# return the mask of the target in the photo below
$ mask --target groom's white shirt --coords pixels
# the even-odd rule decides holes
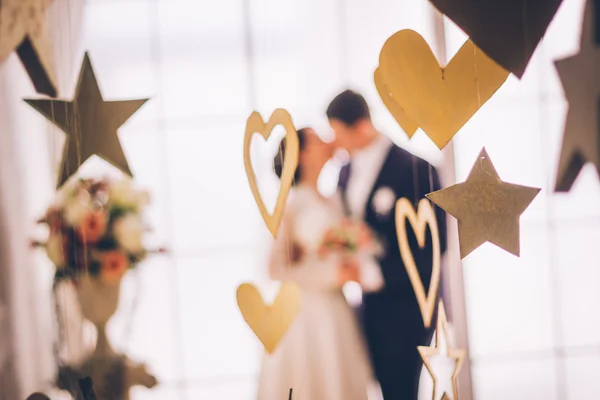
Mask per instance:
[[[346,191],[346,198],[350,215],[363,221],[366,207],[366,203],[382,167],[391,146],[393,145],[390,139],[383,135],[382,135],[366,147],[354,153],[351,159],[352,164],[348,184]],[[361,285],[363,292],[375,292],[380,290],[384,285],[383,277],[375,259],[369,257],[367,260],[363,260],[361,268]]]
[[[366,202],[380,172],[390,148],[393,144],[391,140],[385,136],[381,134],[378,138],[366,147],[355,152],[351,157],[352,163],[346,194],[346,198],[349,210],[352,216],[363,220],[366,207]]]

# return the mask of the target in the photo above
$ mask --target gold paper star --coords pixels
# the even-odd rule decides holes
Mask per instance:
[[[566,97],[569,103],[560,158],[555,187],[555,192],[568,192],[571,188],[585,163],[589,162],[594,164],[600,176],[600,47],[595,43],[594,32],[594,1],[588,1],[584,15],[581,37],[580,52],[576,55],[555,62],[556,68],[561,79]]]
[[[520,241],[519,218],[537,195],[541,189],[512,184],[501,181],[487,153],[483,147],[468,177],[467,181],[426,195],[426,197],[457,219],[459,235],[461,260],[485,242],[489,242],[517,256],[520,256]]]
[[[53,0],[0,0],[0,64],[15,50],[23,63],[37,92],[53,97],[56,97],[56,82],[54,70],[53,51],[46,29],[46,10]]]
[[[149,99],[118,101],[104,101],[95,77],[89,57],[86,52],[83,62],[75,95],[73,101],[49,100],[24,100],[30,105],[46,117],[67,134],[60,170],[60,174],[57,187],[62,186],[78,169],[91,155],[97,155],[121,170],[128,175],[132,176],[130,169],[118,138],[117,129]]]
[[[438,308],[438,316],[435,334],[435,347],[422,346],[418,346],[418,350],[427,369],[433,380],[433,400],[438,400],[437,386],[438,384],[438,379],[430,362],[430,358],[441,355],[454,360],[455,362],[454,370],[451,377],[453,392],[453,400],[458,400],[457,377],[460,371],[465,355],[464,350],[450,348],[450,343],[447,325],[447,319],[443,303],[440,300]],[[446,399],[450,400],[449,395],[445,392],[442,397],[442,400]],[[443,348],[446,349],[445,354],[441,354]],[[444,347],[441,347],[442,339],[442,334]]]

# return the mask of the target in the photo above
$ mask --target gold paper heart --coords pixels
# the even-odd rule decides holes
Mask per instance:
[[[301,293],[297,285],[289,282],[284,282],[281,286],[278,294],[271,306],[265,304],[258,290],[251,284],[245,283],[239,286],[237,290],[237,300],[238,306],[246,322],[250,327],[262,343],[266,351],[270,354],[274,352],[277,346],[295,319],[300,309]]]
[[[397,238],[400,250],[400,254],[414,290],[426,329],[430,327],[435,305],[440,278],[441,266],[441,259],[439,238],[439,234],[435,214],[431,205],[427,199],[423,199],[419,202],[417,214],[408,199],[404,198],[400,198],[396,204],[396,213],[395,218],[396,222]],[[427,224],[430,227],[432,239],[432,255],[433,259],[431,276],[428,294],[426,295],[420,275],[415,263],[413,255],[408,242],[405,219],[407,218],[415,234],[420,248],[425,246],[425,236]]]
[[[290,114],[285,109],[276,109],[272,114],[268,122],[265,124],[260,114],[256,111],[251,114],[247,121],[244,140],[244,164],[249,183],[256,202],[267,227],[274,237],[276,237],[283,214],[287,198],[293,182],[295,172],[297,167],[299,154],[299,142],[297,132],[293,124]],[[280,189],[273,214],[269,214],[259,192],[250,157],[250,147],[252,138],[254,134],[259,134],[266,140],[269,138],[273,129],[277,125],[282,125],[286,132],[284,140],[286,148],[282,174],[280,181]]]
[[[381,70],[377,68],[374,73],[374,82],[380,97],[386,107],[409,138],[411,138],[418,129],[418,125],[409,118],[404,109],[400,106],[387,87],[383,79]]]
[[[426,42],[419,34],[411,30],[402,30],[391,36],[385,43],[380,53],[379,66],[382,81],[405,114],[401,113],[394,107],[387,107],[398,121],[404,121],[399,125],[408,124],[406,117],[413,121],[427,134],[441,150],[462,127],[500,87],[508,77],[509,72],[502,68],[475,46],[471,40],[466,41],[446,67],[442,68]]]

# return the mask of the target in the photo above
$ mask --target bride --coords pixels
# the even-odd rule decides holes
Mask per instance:
[[[296,282],[302,292],[302,305],[298,316],[272,355],[265,354],[262,364],[258,390],[258,400],[287,400],[291,389],[293,389],[293,400],[367,400],[367,385],[371,378],[371,371],[365,346],[355,317],[342,292],[343,285],[350,281],[370,280],[373,291],[379,288],[381,280],[379,269],[368,255],[345,257],[333,251],[323,251],[323,237],[342,222],[343,214],[339,197],[327,198],[320,195],[317,189],[317,183],[322,167],[333,156],[333,146],[322,141],[312,129],[305,128],[298,131],[300,147],[299,161],[295,176],[295,185],[287,205],[277,239],[271,253],[269,268],[270,277],[275,280]],[[275,172],[281,177],[282,166],[281,162],[285,156],[283,144],[275,158]]]

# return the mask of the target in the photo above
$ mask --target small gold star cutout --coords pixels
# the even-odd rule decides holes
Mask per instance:
[[[565,94],[569,104],[565,126],[561,152],[555,186],[555,192],[569,192],[583,166],[588,162],[594,164],[600,177],[600,51],[600,47],[595,43],[594,30],[594,11],[600,12],[600,10],[594,10],[594,1],[588,0],[584,14],[584,18],[581,35],[580,50],[578,54],[555,62],[556,68],[562,82]]]
[[[435,347],[422,346],[418,346],[418,350],[427,369],[433,380],[433,400],[439,400],[438,387],[438,378],[431,364],[431,358],[436,357],[441,357],[454,360],[454,369],[451,376],[452,392],[453,390],[452,398],[446,391],[442,395],[442,400],[458,400],[457,377],[460,371],[465,355],[464,350],[451,348],[450,343],[447,324],[447,319],[443,303],[440,300],[438,308],[438,316],[435,334]]]
[[[56,97],[56,82],[54,68],[52,45],[46,29],[46,11],[53,0],[0,0],[0,64],[15,50],[24,65],[37,92],[52,97]]]
[[[149,99],[118,101],[104,101],[94,74],[90,60],[86,52],[84,58],[74,99],[70,101],[38,99],[40,100],[24,100],[66,133],[67,138],[63,152],[57,188],[61,187],[78,169],[90,156],[97,155],[121,170],[128,175],[132,176],[131,172],[117,134],[117,129]]]
[[[478,157],[466,181],[426,195],[426,197],[458,220],[458,225],[461,260],[487,241],[519,257],[520,253],[520,225],[519,220],[521,215],[531,203],[541,189],[512,184],[501,181],[484,147]]]

